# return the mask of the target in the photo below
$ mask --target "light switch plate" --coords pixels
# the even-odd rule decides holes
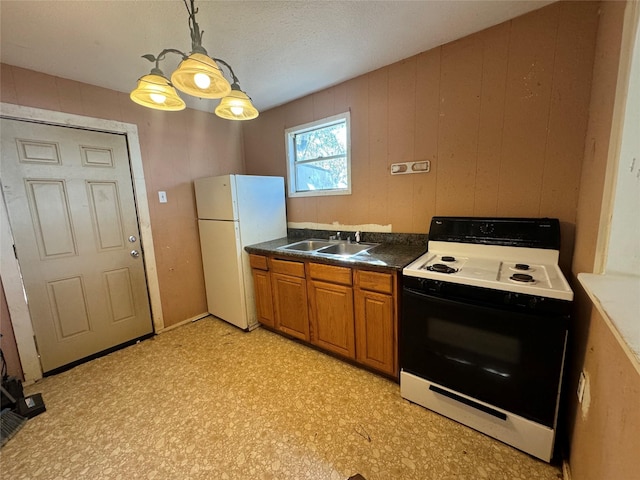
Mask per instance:
[[[165,191],[158,191],[159,202],[162,203],[167,203],[167,196]]]

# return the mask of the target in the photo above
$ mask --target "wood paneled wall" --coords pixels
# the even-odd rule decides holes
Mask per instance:
[[[579,370],[585,370],[588,380],[588,388],[581,404],[577,403],[573,385],[567,389],[570,397],[569,401],[576,407],[572,412],[572,427],[570,434],[569,460],[572,480],[636,479],[640,477],[640,390],[640,375],[633,365],[615,337],[612,331],[596,308],[592,308],[590,317],[582,318],[588,328],[584,349],[584,358]]]
[[[640,375],[612,332],[611,327],[593,305],[587,294],[578,282],[574,282],[575,300],[567,370],[565,406],[568,434],[568,454],[572,480],[588,480],[640,478]],[[593,75],[591,101],[577,211],[575,248],[572,265],[572,277],[582,272],[593,272],[598,254],[597,243],[600,226],[606,172],[610,162],[617,162],[616,158],[610,158],[610,142],[616,140],[612,133],[614,106],[621,54],[621,44],[626,2],[609,1],[601,3]],[[589,385],[582,403],[577,402],[576,392],[579,375],[583,370],[587,376]],[[627,74],[623,67],[622,75]]]
[[[567,267],[573,235],[587,121],[598,14],[596,2],[560,2],[269,111],[244,126],[246,168],[249,173],[286,175],[284,129],[347,110],[351,111],[352,153],[352,196],[296,198],[287,200],[289,222],[347,225],[375,224],[391,225],[392,231],[426,233],[432,215],[545,216],[558,217],[562,222],[565,241],[564,263]],[[390,176],[392,162],[431,160],[431,173]]]
[[[2,63],[0,90],[0,98],[2,102],[135,124],[138,128],[150,213],[165,328],[207,312],[193,185],[193,179],[205,176],[232,173],[244,173],[242,153],[242,132],[240,123],[222,120],[210,113],[187,109],[181,112],[163,112],[144,108],[132,102],[127,94],[11,66]],[[168,203],[159,204],[158,192],[167,191]]]

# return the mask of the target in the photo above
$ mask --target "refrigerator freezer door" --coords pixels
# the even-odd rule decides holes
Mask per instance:
[[[221,220],[238,220],[238,211],[236,199],[235,175],[226,175],[222,176],[201,178],[194,181],[198,218],[202,219]]]
[[[284,187],[284,181],[283,177],[235,175],[235,184],[237,191],[237,209],[240,221],[241,245],[246,246],[287,236],[286,213]]]
[[[248,329],[247,309],[243,276],[242,257],[242,252],[239,242],[238,222],[205,220],[200,219],[199,225],[208,308],[208,312],[242,329]]]

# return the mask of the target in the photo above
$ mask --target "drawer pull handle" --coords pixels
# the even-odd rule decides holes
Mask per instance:
[[[429,389],[430,390],[447,397],[474,408],[483,412],[491,415],[504,421],[508,420],[507,419],[507,415],[501,412],[489,407],[441,388],[430,384]]]

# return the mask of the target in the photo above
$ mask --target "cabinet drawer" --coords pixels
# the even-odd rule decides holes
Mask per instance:
[[[393,294],[394,274],[386,273],[358,270],[356,273],[357,277],[357,284],[361,289],[390,294]]]
[[[267,257],[253,254],[249,254],[250,262],[250,266],[253,268],[261,270],[268,270],[268,268]]]
[[[352,268],[313,263],[309,263],[309,274],[311,278],[346,285],[352,285]]]
[[[271,271],[275,273],[279,273],[298,277],[305,278],[304,263],[295,261],[291,261],[275,259],[272,258],[270,262]]]

